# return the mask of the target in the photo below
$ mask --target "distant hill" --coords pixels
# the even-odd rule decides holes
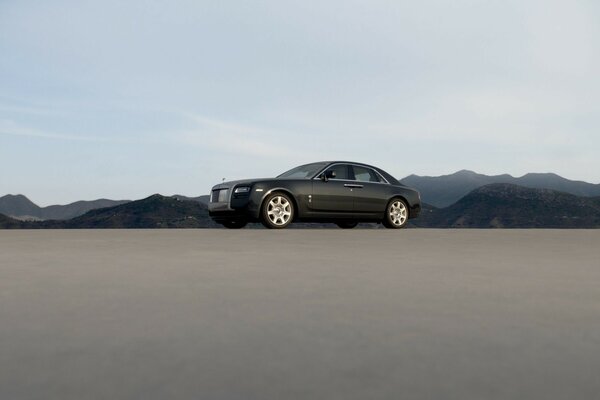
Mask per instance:
[[[22,195],[6,195],[0,198],[0,213],[18,219],[28,220],[35,219],[47,220],[51,219],[64,220],[70,219],[83,214],[93,209],[108,207],[127,203],[130,200],[115,200],[101,199],[90,201],[79,201],[65,205],[53,205],[46,207],[40,207]]]
[[[485,175],[466,170],[462,170],[450,175],[445,175],[436,177],[412,175],[403,178],[400,182],[417,189],[421,192],[423,201],[437,207],[446,207],[456,202],[473,190],[482,186],[495,183],[507,183],[532,188],[549,189],[587,197],[600,196],[600,184],[593,184],[581,181],[575,181],[569,180],[552,173],[532,173],[516,178],[508,174],[492,176]]]
[[[0,214],[0,229],[11,229],[22,228],[24,223],[15,219],[14,219],[2,214]]]
[[[80,216],[67,221],[46,221],[41,223],[29,223],[33,225],[40,224],[44,227],[59,228],[189,228],[212,227],[218,226],[209,218],[207,207],[196,201],[179,200],[172,197],[166,197],[156,194],[147,198],[112,207],[92,210]]]
[[[35,217],[39,218],[38,216],[40,213],[41,208],[32,202],[27,198],[27,197],[20,195],[7,195],[0,197],[0,214],[3,214],[7,216],[24,216]]]
[[[79,201],[65,205],[54,205],[42,208],[42,219],[54,219],[65,220],[73,218],[83,214],[91,210],[115,206],[131,202],[128,200],[120,200],[98,199],[99,200],[87,201]]]
[[[196,197],[189,197],[181,195],[174,195],[171,197],[181,200],[195,201],[205,205],[208,205],[210,197],[210,195],[204,195]]]
[[[413,222],[417,227],[463,228],[600,228],[600,197],[580,197],[567,193],[545,189],[535,189],[509,184],[491,184],[476,189],[451,206],[445,208],[424,210],[421,216]]]

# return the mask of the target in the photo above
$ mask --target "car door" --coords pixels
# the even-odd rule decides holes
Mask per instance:
[[[375,170],[367,167],[351,165],[351,177],[353,181],[358,187],[353,191],[354,203],[354,211],[360,213],[375,213],[384,212],[387,205],[387,201],[389,186]]]
[[[352,212],[354,197],[353,188],[348,186],[354,183],[350,179],[350,166],[347,164],[334,164],[327,169],[324,173],[332,171],[335,172],[335,177],[324,180],[317,176],[313,181],[312,198],[310,204],[310,208],[315,211],[322,212]]]

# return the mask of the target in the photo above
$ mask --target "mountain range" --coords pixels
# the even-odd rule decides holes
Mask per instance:
[[[419,190],[422,195],[423,211],[419,218],[411,221],[411,226],[421,227],[458,228],[600,228],[600,185],[568,180],[554,174],[528,174],[517,179],[509,175],[487,176],[464,170],[450,175],[434,177],[407,176],[402,182]],[[8,195],[0,198],[0,228],[209,228],[218,226],[209,218],[207,208],[208,196],[189,197],[181,195],[167,197],[156,194],[144,199],[135,201],[102,199],[93,201],[81,201],[62,206],[39,207],[22,195]],[[519,182],[520,186],[505,181]]]
[[[600,228],[600,197],[583,197],[547,189],[527,188],[510,184],[492,184],[477,188],[450,206],[442,208],[425,205],[420,217],[411,221],[411,226],[426,228]],[[206,205],[196,200],[185,200],[172,197],[165,197],[157,194],[144,199],[106,208],[92,210],[82,215],[69,220],[21,221],[0,214],[0,228],[15,229],[21,228],[32,229],[51,228],[55,229],[98,228],[214,228],[219,226],[210,219]],[[332,227],[332,224],[318,224],[309,226],[320,227]],[[374,224],[366,224],[362,227],[378,227]],[[259,226],[252,223],[250,227]]]
[[[110,207],[91,210],[82,215],[68,220],[22,221],[0,214],[0,228],[49,229],[103,229],[136,228],[140,229],[157,228],[209,228],[217,226],[208,215],[207,206],[197,201],[191,200],[181,200],[174,197],[167,197],[156,194],[144,199],[130,202]]]
[[[90,201],[79,201],[65,205],[53,205],[45,207],[40,207],[23,195],[6,195],[0,198],[0,213],[22,220],[41,220],[56,219],[61,220],[70,219],[83,214],[91,210],[101,208],[115,206],[129,202],[129,200],[115,200],[101,199]]]
[[[411,175],[401,179],[402,184],[413,187],[420,191],[423,202],[430,204],[436,207],[446,207],[454,203],[475,189],[487,185],[497,183],[503,183],[538,189],[549,189],[585,197],[600,196],[600,184],[593,184],[581,181],[573,181],[552,173],[530,173],[520,177],[514,177],[507,174],[491,176],[476,173],[472,171],[462,170],[453,174],[433,177],[425,176]]]
[[[79,201],[65,205],[53,205],[45,207],[40,207],[23,195],[9,195],[11,194],[0,197],[0,213],[17,220],[30,221],[53,220],[68,220],[82,215],[92,210],[116,206],[129,203],[131,200],[117,200],[101,199],[90,201]],[[206,206],[209,201],[209,195],[194,197],[189,197],[181,195],[171,196],[176,199],[197,202]]]
[[[410,221],[417,227],[444,228],[600,228],[600,197],[583,197],[553,190],[528,188],[510,184],[491,184],[477,188],[452,205],[443,208],[425,207],[419,218]]]
[[[506,183],[530,188],[549,189],[586,197],[600,196],[600,184],[569,180],[552,173],[530,173],[520,177],[514,177],[507,174],[490,176],[476,173],[472,171],[464,170],[452,174],[433,177],[429,176],[410,175],[402,179],[401,182],[420,191],[423,202],[438,208],[450,206],[472,191],[480,187],[495,183]],[[90,201],[79,201],[65,205],[54,205],[46,207],[40,207],[22,195],[7,195],[0,198],[0,213],[21,220],[44,220],[55,219],[64,220],[74,218],[94,209],[114,206],[127,203],[129,200],[114,200],[102,199]],[[208,205],[209,195],[194,197],[179,195],[173,195],[176,199],[193,201]]]
[[[75,218],[65,221],[47,221],[46,224],[55,224],[59,227],[70,228],[201,228],[218,227],[208,215],[207,206],[196,200],[183,200],[172,197],[166,197],[156,194],[147,198],[112,207],[93,210]]]

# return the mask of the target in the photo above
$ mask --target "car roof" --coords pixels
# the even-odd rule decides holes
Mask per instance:
[[[362,165],[375,168],[374,166],[367,164],[359,162],[354,161],[342,160],[332,160],[328,161],[322,161],[322,163],[327,163],[329,164],[338,163],[353,164]]]
[[[371,165],[359,162],[343,160],[337,160],[335,161],[321,161],[315,163],[323,163],[328,166],[332,164],[351,164],[371,168],[376,170],[380,173],[391,183],[396,184],[400,184],[397,179],[387,172],[378,167]]]

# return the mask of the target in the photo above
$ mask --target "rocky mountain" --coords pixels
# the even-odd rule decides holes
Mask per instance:
[[[45,207],[40,207],[22,195],[6,195],[0,198],[0,213],[17,219],[26,220],[67,220],[83,214],[90,210],[94,209],[114,206],[127,203],[130,200],[115,200],[101,199],[90,201],[79,201],[65,205],[53,205]]]
[[[418,189],[421,193],[423,201],[437,207],[446,207],[456,202],[473,190],[485,185],[496,183],[505,183],[532,188],[549,189],[587,197],[600,196],[600,184],[593,184],[581,181],[575,181],[569,180],[552,173],[531,173],[517,178],[507,174],[491,176],[476,173],[472,171],[462,170],[453,174],[434,177],[413,175],[407,176],[401,180],[404,184]]]
[[[424,209],[422,215],[412,223],[419,227],[458,228],[600,228],[600,197],[582,197],[563,192],[545,189],[535,189],[509,184],[490,184],[476,189],[449,207]]]

